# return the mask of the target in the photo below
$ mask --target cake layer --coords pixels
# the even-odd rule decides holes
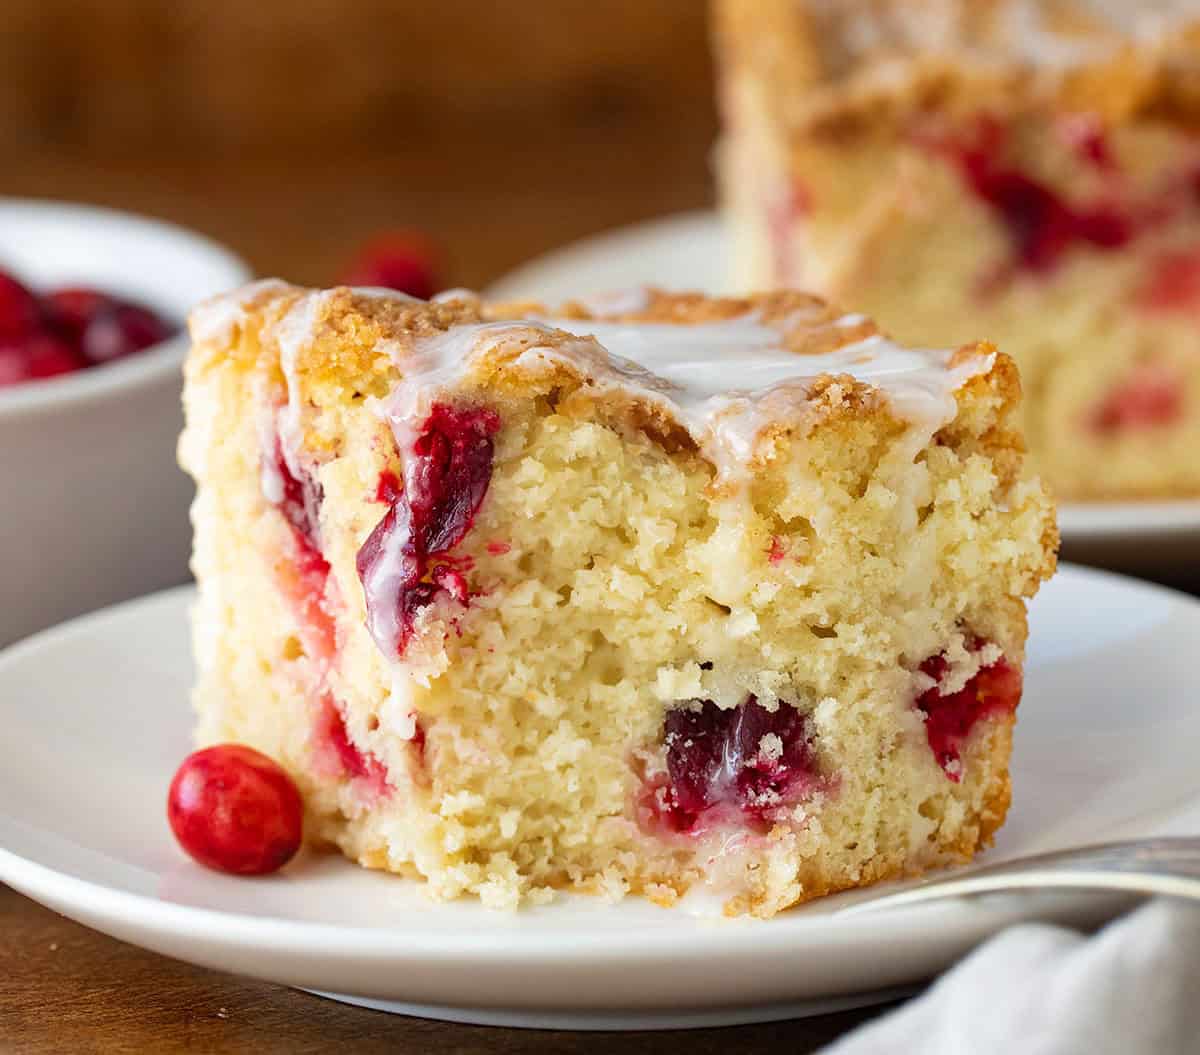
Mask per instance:
[[[1190,3],[1113,4],[1024,0],[857,4],[720,0],[716,5],[726,133],[722,150],[725,197],[736,244],[739,285],[797,283],[871,314],[900,339],[952,344],[985,333],[1015,357],[1026,386],[1024,425],[1037,466],[1061,495],[1074,498],[1200,494],[1200,468],[1190,454],[1200,440],[1200,363],[1193,351],[1200,305],[1200,198],[1197,194],[1196,75],[1200,70],[1200,10]]]
[[[462,292],[427,303],[375,292],[307,291],[267,282],[200,309],[193,318],[181,458],[199,482],[195,509],[199,739],[245,741],[285,763],[304,789],[313,833],[365,864],[424,878],[436,897],[473,893],[498,906],[546,897],[560,887],[671,900],[707,884],[734,910],[767,915],[801,899],[970,856],[1001,824],[1009,796],[1007,763],[1025,639],[1024,600],[1053,568],[1054,513],[1041,487],[1024,476],[1013,418],[1020,390],[1012,363],[988,345],[929,353],[895,346],[860,316],[845,316],[800,293],[725,300],[647,292],[560,307],[487,305]]]

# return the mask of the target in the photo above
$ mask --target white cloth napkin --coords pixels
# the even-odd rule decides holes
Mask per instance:
[[[1090,937],[1050,925],[1021,925],[995,936],[935,983],[926,993],[891,1013],[859,1029],[824,1050],[823,1055],[1125,1055],[1196,1055],[1200,1052],[1200,909],[1193,904],[1163,900],[1146,904]]]

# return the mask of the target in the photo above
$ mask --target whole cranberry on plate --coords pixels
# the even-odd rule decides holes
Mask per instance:
[[[344,284],[354,286],[372,286],[397,290],[421,299],[430,299],[441,287],[441,254],[432,241],[421,233],[410,230],[396,230],[380,234],[364,244],[339,279]]]
[[[303,802],[294,782],[284,769],[267,756],[245,745],[220,744],[194,752],[183,761],[169,787],[167,806],[168,821],[181,847],[200,864],[217,871],[246,876],[264,875],[280,869],[296,854],[302,842]]]

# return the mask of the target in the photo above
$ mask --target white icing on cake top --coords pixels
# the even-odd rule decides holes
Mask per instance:
[[[286,292],[290,287],[279,279],[268,278],[257,281],[207,299],[194,308],[189,316],[189,327],[192,338],[197,342],[225,343],[232,339],[232,331],[245,323],[252,307],[259,299],[272,292]]]
[[[586,374],[597,392],[617,392],[631,399],[653,404],[684,427],[725,480],[745,477],[757,440],[767,426],[797,422],[811,402],[812,383],[822,376],[846,375],[880,390],[898,416],[912,425],[909,441],[915,453],[957,412],[953,394],[967,379],[990,370],[994,357],[982,354],[951,367],[951,352],[907,349],[877,334],[822,354],[800,354],[786,348],[787,333],[806,324],[802,318],[765,321],[755,311],[738,317],[695,324],[542,318],[462,325],[420,341],[397,361],[403,376],[383,408],[403,451],[433,404],[455,388],[477,359],[496,346],[519,341],[523,346],[512,367],[536,375],[564,365]],[[296,375],[297,356],[310,341],[327,292],[301,296],[275,328],[287,392],[276,423],[285,462],[299,476],[303,405]],[[196,340],[222,340],[264,294],[290,288],[271,279],[209,301],[194,312],[190,323]],[[640,289],[592,299],[595,310],[625,311],[646,306],[649,294]],[[847,315],[820,326],[849,329],[865,323],[862,315]],[[392,291],[362,289],[359,293],[408,301],[414,299]],[[440,301],[472,297],[468,292],[452,291],[436,298]],[[578,339],[556,344],[551,336],[564,330]],[[279,492],[281,483],[271,477],[263,480],[268,491]]]
[[[1188,18],[1200,15],[1200,0],[1078,0],[1076,9],[1081,17],[1071,23],[1053,22],[1046,0],[1014,0],[1002,8],[1004,46],[1032,61],[1049,65],[1069,66],[1112,50],[1124,38],[1146,43],[1161,40]]]
[[[279,323],[276,333],[280,354],[280,367],[286,383],[286,400],[279,410],[276,425],[282,456],[293,476],[301,479],[303,470],[300,454],[303,446],[302,401],[297,373],[297,364],[301,349],[312,340],[322,295],[302,297]],[[264,484],[270,483],[269,474],[272,470],[269,465],[264,474]],[[281,477],[277,486],[282,494],[283,485]],[[269,456],[263,460],[265,465],[272,461]]]
[[[814,17],[818,38],[827,46],[839,47],[854,61],[881,53],[971,55],[972,59],[1015,60],[1051,67],[1067,67],[1099,57],[1128,40],[1149,43],[1165,41],[1189,19],[1200,16],[1200,0],[999,0],[989,5],[951,0],[803,0],[807,11]]]
[[[907,349],[876,335],[824,354],[799,354],[784,347],[788,321],[768,323],[753,313],[729,319],[693,324],[536,319],[463,325],[422,341],[399,364],[405,375],[384,408],[403,450],[413,440],[412,432],[426,417],[430,406],[456,385],[476,359],[498,345],[518,341],[529,345],[514,358],[512,368],[536,375],[563,364],[583,372],[600,392],[616,390],[633,399],[654,403],[684,426],[724,478],[743,476],[759,435],[769,424],[795,422],[811,402],[812,382],[827,375],[848,375],[881,391],[898,416],[909,421],[924,443],[956,414],[953,393],[968,379],[990,369],[994,357],[981,355],[951,368],[949,352]],[[565,330],[579,338],[560,346],[538,343],[538,336]],[[845,316],[833,325],[848,328],[863,323],[862,316]]]

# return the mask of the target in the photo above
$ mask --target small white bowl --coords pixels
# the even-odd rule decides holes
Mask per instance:
[[[186,514],[193,489],[174,461],[176,442],[181,426],[181,366],[188,344],[182,334],[130,358],[66,376],[0,388],[0,646],[79,613],[186,580],[190,533]],[[0,199],[0,266],[37,290],[64,285],[87,285],[143,302],[180,326],[196,301],[247,281],[251,275],[242,260],[210,240],[170,224],[100,208],[43,201]]]

